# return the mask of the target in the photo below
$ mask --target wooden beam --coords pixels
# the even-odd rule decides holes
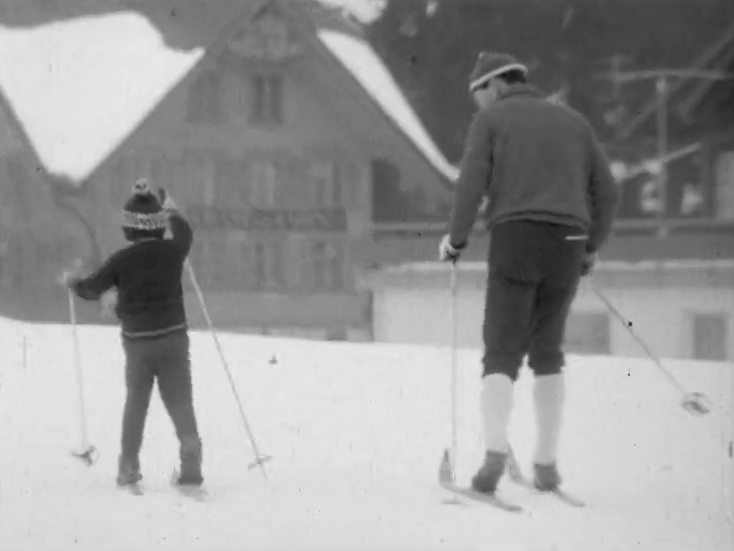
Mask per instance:
[[[707,66],[724,50],[734,37],[734,22],[733,22],[716,41],[693,62],[690,68],[700,69]],[[653,99],[642,108],[637,116],[620,131],[620,137],[624,138],[628,137],[655,112],[657,100]],[[668,96],[670,98],[675,94],[687,83],[687,79],[682,78],[670,86]]]

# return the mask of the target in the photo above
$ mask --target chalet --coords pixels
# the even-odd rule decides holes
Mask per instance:
[[[75,77],[56,81],[53,91],[28,68],[13,73],[9,56],[0,60],[0,89],[4,93],[5,139],[0,141],[1,174],[4,188],[47,197],[47,205],[23,213],[12,200],[18,221],[9,225],[10,235],[36,218],[49,221],[37,231],[48,243],[10,238],[6,265],[17,267],[13,289],[31,288],[35,296],[53,280],[52,274],[78,254],[92,266],[123,243],[117,218],[135,180],[143,176],[168,189],[190,217],[198,235],[190,259],[214,320],[219,326],[260,332],[361,339],[370,338],[370,295],[354,286],[356,274],[369,262],[373,215],[389,218],[432,216],[444,205],[449,182],[457,173],[436,147],[374,51],[353,28],[314,3],[274,0],[260,2],[208,1],[203,15],[200,3],[170,2],[168,13],[156,3],[155,13],[114,11],[36,25],[18,16],[18,26],[58,39],[66,23],[74,28],[65,37],[92,40],[103,56],[110,41],[137,32],[138,59],[128,46],[119,62],[106,61],[121,77],[111,81],[97,58],[97,75],[83,73],[94,55],[77,44],[85,65],[62,61]],[[11,28],[0,34],[0,49],[21,48],[27,38]],[[192,294],[188,309],[194,325],[203,320]],[[153,54],[153,46],[161,47],[161,36],[169,51]],[[33,100],[24,94],[23,84],[34,91]],[[96,83],[96,92],[82,88]]]

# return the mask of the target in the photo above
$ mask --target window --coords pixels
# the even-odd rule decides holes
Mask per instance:
[[[313,197],[312,203],[314,207],[337,207],[342,205],[342,194],[341,183],[339,177],[339,172],[337,164],[331,161],[313,161],[310,166],[308,172],[308,184],[312,191]]]
[[[721,313],[698,313],[693,315],[692,323],[693,335],[693,358],[702,360],[723,361],[727,360],[727,320],[725,314]]]
[[[734,220],[734,151],[720,152],[716,160],[715,172],[716,192],[716,217],[720,219],[729,220]]]
[[[255,285],[259,288],[263,288],[267,286],[267,270],[266,249],[264,243],[257,243],[254,245],[253,266],[255,274]]]
[[[214,70],[203,73],[193,82],[189,88],[189,93],[187,109],[187,121],[193,123],[220,123],[223,117],[221,98],[221,74]]]
[[[401,181],[401,175],[399,167],[388,159],[381,158],[372,160],[371,166],[372,182],[372,204],[373,222],[402,222],[424,218],[422,212],[424,205],[411,199],[409,191]]]
[[[344,254],[339,245],[321,241],[314,243],[312,249],[314,276],[313,283],[316,290],[329,291],[338,291],[343,290],[345,285],[344,278]]]
[[[566,352],[580,354],[611,354],[610,329],[610,319],[606,313],[586,312],[570,313],[566,326],[564,348]]]
[[[194,240],[189,256],[198,282],[202,289],[220,291],[232,288],[232,281],[234,272],[232,246],[226,235],[219,232],[200,232]],[[193,289],[190,285],[189,278],[185,277],[184,284],[189,292]]]
[[[215,260],[219,266],[216,268],[218,289],[222,290],[235,291],[244,289],[241,256],[241,239],[240,234],[233,232],[222,232],[217,235],[218,243],[218,256]]]
[[[205,243],[200,253],[201,264],[199,270],[202,274],[203,283],[207,288],[220,290],[224,288],[227,281],[228,259],[226,242],[224,236],[212,234],[205,239]]]
[[[215,195],[218,204],[222,204],[231,207],[243,206],[249,204],[250,200],[247,184],[247,165],[244,161],[235,159],[218,159],[215,165],[215,174],[216,186]]]
[[[209,151],[203,151],[194,149],[190,149],[185,152],[182,164],[183,166],[181,188],[187,190],[181,194],[185,194],[191,202],[212,205],[216,199],[215,195],[216,187],[216,167],[213,154]]]
[[[281,242],[258,242],[253,245],[253,261],[254,279],[255,287],[259,289],[283,289],[286,285],[284,268],[283,247]]]
[[[237,290],[248,289],[252,287],[256,276],[253,272],[254,263],[252,246],[244,239],[239,239],[236,244],[237,250],[235,254],[236,262],[236,282],[235,286]]]
[[[278,182],[278,174],[274,163],[269,161],[263,161],[259,160],[251,163],[249,176],[250,184],[250,201],[253,206],[260,207],[273,207],[276,203],[276,194]]]
[[[258,75],[252,78],[252,122],[263,124],[279,124],[283,122],[283,105],[284,101],[283,84],[283,76],[272,74],[270,75]]]

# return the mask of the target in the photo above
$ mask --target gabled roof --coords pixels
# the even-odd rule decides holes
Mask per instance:
[[[327,10],[317,2],[286,0],[283,4],[289,7],[295,17],[310,22],[312,29],[310,34],[314,34],[322,47],[321,51],[332,58],[359,87],[366,92],[368,97],[392,125],[402,132],[416,150],[445,180],[455,181],[460,171],[446,159],[425,128],[382,59],[357,29],[345,22],[341,23],[328,15],[336,10]]]
[[[390,73],[374,50],[367,42],[346,34],[329,30],[319,30],[318,37],[338,60],[371,96],[390,120],[406,135],[420,152],[445,179],[453,181],[458,177],[459,169],[448,162],[428,133]]]
[[[218,55],[245,20],[269,2],[228,0],[155,2],[149,3],[132,0],[66,0],[52,5],[57,12],[25,10],[0,16],[0,93],[47,172],[81,185],[125,142],[173,89],[196,75],[205,58]],[[348,75],[358,81],[362,88],[421,154],[444,178],[454,179],[458,172],[441,154],[379,57],[365,40],[339,29],[337,25],[325,25],[310,14],[309,18],[319,39]],[[270,0],[285,7],[289,6],[308,16],[302,4],[288,0]],[[24,6],[39,5],[36,0],[24,0]]]

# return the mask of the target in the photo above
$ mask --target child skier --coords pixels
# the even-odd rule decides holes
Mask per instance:
[[[189,350],[189,338],[181,283],[183,267],[194,237],[191,226],[169,197],[162,202],[153,194],[145,180],[141,179],[134,185],[132,197],[125,203],[122,226],[125,237],[131,244],[111,255],[96,272],[84,278],[75,273],[66,273],[63,279],[76,295],[86,300],[98,300],[109,291],[117,291],[116,313],[121,322],[123,348],[126,359],[125,375],[127,392],[122,425],[121,450],[118,465],[117,485],[121,486],[134,485],[142,479],[139,459],[144,429],[154,381],[157,380],[161,397],[175,428],[180,444],[180,470],[175,480],[180,485],[200,486],[203,481],[201,468],[202,450],[193,403]],[[172,239],[163,238],[167,225],[171,228]]]

